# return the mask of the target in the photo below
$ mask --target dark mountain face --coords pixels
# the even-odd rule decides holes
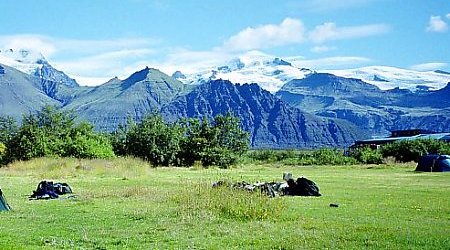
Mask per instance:
[[[43,66],[41,68],[37,68],[34,74],[39,80],[38,88],[44,92],[49,97],[56,100],[64,105],[68,104],[76,95],[79,92],[84,88],[80,87],[78,83],[73,79],[68,76],[63,72],[55,69],[48,62],[44,61],[39,63]]]
[[[321,116],[337,118],[349,121],[373,135],[384,135],[393,130],[413,128],[420,128],[435,131],[449,131],[450,124],[448,119],[443,119],[439,114],[443,108],[450,108],[450,86],[437,91],[412,92],[408,90],[395,89],[383,91],[374,86],[357,79],[339,77],[328,74],[314,74],[304,79],[290,81],[276,95],[285,101],[301,109]]]
[[[13,68],[4,65],[0,65],[0,114],[4,116],[11,116],[18,120],[20,120],[23,114],[39,110],[46,105],[61,106],[59,102],[51,98],[37,86],[39,86],[40,79],[21,72]]]
[[[252,147],[283,148],[305,148],[329,146],[339,147],[351,144],[358,136],[358,129],[344,122],[331,119],[320,118],[303,112],[286,104],[271,94],[255,84],[233,85],[230,81],[215,80],[199,86],[188,94],[177,98],[172,102],[165,105],[161,108],[161,112],[171,121],[183,117],[210,118],[230,111],[242,121],[243,128],[250,133]]]
[[[397,100],[393,105],[411,108],[430,108],[441,109],[450,107],[450,83],[448,83],[447,86],[442,89],[434,91],[421,92],[417,93],[410,93],[406,94]]]

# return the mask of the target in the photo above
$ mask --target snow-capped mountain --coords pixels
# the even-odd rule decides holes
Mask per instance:
[[[373,66],[367,67],[353,69],[339,70],[323,70],[319,72],[334,74],[337,76],[360,79],[376,86],[383,90],[394,89],[394,88],[407,89],[412,91],[431,90],[436,90],[444,88],[450,81],[450,76],[448,73],[441,71],[429,71],[425,72],[417,71],[385,66]]]
[[[256,83],[261,87],[266,90],[273,93],[277,91],[286,83],[294,79],[301,79],[314,72],[313,70],[297,67],[286,61],[280,58],[268,55],[258,52],[250,52],[248,53],[230,60],[222,65],[211,66],[211,67],[192,74],[183,74],[182,72],[178,71],[173,74],[173,77],[182,82],[188,84],[201,84],[213,80],[219,79],[228,80],[234,83],[238,83],[242,84],[247,83]]]
[[[22,72],[27,74],[32,75],[36,72],[36,70],[41,68],[43,64],[47,62],[43,55],[39,52],[35,52],[23,49],[18,50],[8,49],[0,49],[0,63],[14,68]]]
[[[50,81],[56,84],[62,84],[71,87],[78,86],[78,83],[73,79],[68,76],[63,72],[55,69],[49,63],[45,58],[40,52],[35,52],[30,50],[22,49],[17,50],[9,49],[0,49],[0,63],[14,68],[20,71],[29,75],[35,76],[46,82]]]
[[[292,80],[297,80],[302,79],[316,72],[316,71],[302,67],[300,62],[293,62],[259,52],[254,51],[235,58],[221,65],[216,65],[199,71],[195,73],[187,74],[178,71],[173,74],[173,78],[187,84],[203,84],[210,80],[221,79],[228,80],[234,83],[256,83],[266,90],[273,93],[281,89],[282,86]],[[328,73],[342,77],[359,79],[376,86],[382,90],[395,89],[393,88],[406,89],[413,91],[436,90],[444,88],[450,80],[450,74],[442,71],[430,71],[424,72],[385,66],[371,66],[361,68],[337,70],[317,70],[321,73]]]

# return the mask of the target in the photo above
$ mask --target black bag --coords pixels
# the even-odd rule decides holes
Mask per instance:
[[[38,184],[37,188],[30,197],[30,198],[41,199],[51,199],[58,198],[60,194],[61,195],[69,193],[72,193],[72,189],[70,187],[67,183],[54,183],[50,181],[42,181]]]
[[[303,177],[299,178],[295,181],[292,179],[287,180],[288,186],[286,194],[288,195],[299,196],[321,196],[320,191],[319,193],[319,188],[316,183],[306,178]]]

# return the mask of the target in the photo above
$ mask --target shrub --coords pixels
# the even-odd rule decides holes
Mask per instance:
[[[16,160],[28,160],[32,158],[47,156],[75,157],[84,158],[102,158],[114,156],[111,145],[105,137],[95,132],[92,125],[83,121],[77,125],[75,123],[75,116],[66,112],[58,111],[55,107],[45,106],[40,112],[26,116],[22,119],[22,124],[15,132],[11,134],[6,146],[7,150],[7,163]]]
[[[344,156],[342,151],[335,149],[325,148],[324,148],[317,150],[313,151],[312,155],[315,162],[315,164],[322,165],[344,165],[355,164],[356,160],[355,159],[350,157]]]
[[[6,148],[5,144],[1,142],[0,143],[0,163],[2,163],[4,159],[6,152],[7,149]]]
[[[197,119],[188,119],[180,122],[185,130],[185,135],[181,142],[179,155],[180,163],[184,165],[191,166],[197,161],[201,162],[204,167],[215,165],[222,168],[226,168],[236,163],[240,156],[248,150],[249,146],[249,134],[241,129],[239,119],[234,117],[230,112],[223,116],[221,115],[216,116],[211,124],[206,118],[201,122]]]
[[[177,123],[173,124],[165,123],[161,116],[154,113],[154,114],[144,117],[140,123],[131,126],[126,139],[126,147],[128,154],[141,158],[150,162],[156,166],[160,165],[167,166],[178,163],[177,156],[180,150],[180,141],[183,134],[182,128]]]
[[[279,162],[288,165],[347,165],[356,164],[357,162],[354,158],[350,157],[344,156],[341,150],[326,148],[323,148],[315,150],[308,151],[292,150],[255,150],[249,153],[248,156],[251,159],[268,163]]]
[[[383,157],[382,153],[378,150],[371,149],[370,147],[363,147],[355,150],[351,152],[350,156],[356,159],[358,162],[366,164],[379,164],[383,163]]]
[[[249,153],[247,156],[253,160],[270,163],[285,161],[287,161],[293,159],[298,159],[299,154],[294,150],[277,150],[265,149],[262,149],[258,150],[254,150]]]
[[[65,143],[65,153],[60,156],[64,156],[80,158],[110,158],[115,156],[112,146],[110,142],[106,136],[95,132],[93,127],[90,123],[82,122],[77,125],[71,128],[70,133],[66,142]]]
[[[417,162],[422,155],[429,154],[446,154],[450,153],[450,144],[446,142],[435,140],[403,140],[401,141],[397,141],[393,143],[383,146],[381,150],[383,157],[394,157],[396,161],[401,162],[408,162],[413,161]]]

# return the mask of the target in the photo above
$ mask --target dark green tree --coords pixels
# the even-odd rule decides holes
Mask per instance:
[[[419,158],[423,155],[430,154],[446,154],[450,153],[450,144],[446,142],[442,141],[434,140],[401,140],[383,146],[381,150],[384,157],[393,157],[399,162],[408,162],[413,161],[418,162]]]
[[[74,157],[79,158],[107,158],[114,157],[113,147],[110,142],[108,136],[95,132],[93,127],[90,123],[82,122],[72,128],[70,136],[71,143],[67,145],[67,149],[66,156]]]
[[[249,146],[249,134],[241,128],[240,120],[230,112],[225,115],[219,115],[215,117],[213,124],[206,133],[207,145],[201,155],[201,161],[204,166],[214,165],[225,168],[236,163],[240,156],[248,150]]]
[[[177,156],[180,150],[180,141],[183,134],[183,129],[178,123],[165,123],[163,119],[160,115],[154,113],[144,117],[141,122],[131,126],[127,135],[126,141],[127,143],[126,147],[129,154],[138,157],[140,157],[150,162],[156,166],[160,165],[167,166],[171,164],[177,164]]]
[[[46,106],[39,112],[22,117],[22,124],[6,146],[9,161],[18,160],[26,160],[37,157],[50,156],[90,158],[101,158],[114,156],[113,150],[111,145],[105,136],[94,132],[92,125],[82,122],[76,125],[75,120],[75,116],[67,112],[60,111],[51,106]]]
[[[183,166],[192,166],[197,161],[201,161],[205,154],[209,146],[211,146],[214,135],[208,120],[205,117],[201,123],[199,119],[191,118],[180,121],[181,126],[184,131],[184,135],[180,143],[180,151],[178,155],[179,163]]]
[[[4,164],[10,162],[12,157],[10,152],[11,151],[6,148],[10,146],[13,139],[16,135],[18,131],[18,127],[17,123],[14,118],[10,117],[0,117],[0,164]]]

